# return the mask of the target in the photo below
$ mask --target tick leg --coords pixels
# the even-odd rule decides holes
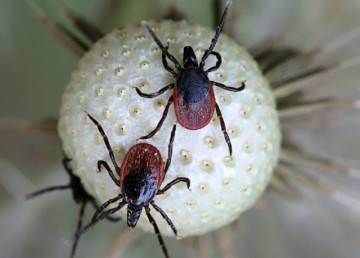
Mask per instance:
[[[244,81],[242,82],[240,87],[230,87],[220,83],[219,82],[211,81],[212,84],[226,90],[234,92],[238,92],[244,90],[245,88],[245,83]]]
[[[212,51],[210,54],[214,55],[217,59],[217,61],[215,65],[216,66],[211,67],[205,71],[207,73],[215,71],[219,68],[222,62],[222,60],[221,56],[218,52]]]
[[[106,218],[108,220],[112,222],[116,222],[120,220],[120,218],[118,217],[112,217],[110,216]],[[91,199],[90,201],[93,206],[95,210],[99,209],[99,207],[94,199]]]
[[[111,148],[110,144],[108,140],[108,138],[104,131],[102,127],[90,114],[86,112],[88,116],[91,120],[97,127],[103,138],[105,144],[108,150],[109,154],[110,157],[113,164],[116,169],[118,168],[118,166],[115,159],[113,152],[113,150]]]
[[[120,195],[114,198],[110,199],[101,205],[96,211],[92,218],[92,221],[98,220],[96,219],[98,218],[100,213],[108,206],[113,203],[121,199],[122,197],[121,193]]]
[[[30,199],[39,195],[43,195],[42,194],[56,190],[63,190],[71,188],[71,186],[69,185],[58,185],[60,186],[55,186],[46,188],[32,193],[26,195],[26,199]]]
[[[160,95],[166,91],[173,88],[174,87],[174,83],[172,83],[160,89],[159,91],[148,94],[146,94],[140,91],[140,89],[136,88],[135,88],[137,92],[141,97],[148,98],[152,98],[156,97]]]
[[[176,77],[175,78],[179,75],[170,67],[169,67],[166,59],[166,55],[163,51],[162,54],[162,60],[164,68],[174,76],[172,77]],[[169,46],[167,46],[165,47],[166,51],[168,50]]]
[[[169,99],[165,108],[162,116],[155,129],[147,135],[145,136],[140,137],[139,139],[148,139],[150,138],[157,133],[160,129],[163,123],[167,116],[170,105],[173,103],[173,97],[172,95]]]
[[[109,217],[112,214],[116,212],[122,208],[126,203],[127,202],[123,201],[119,203],[117,207],[111,209],[102,213],[94,220],[93,220],[89,223],[82,229],[75,234],[75,239],[79,237],[84,233],[90,228],[92,227],[98,222]]]
[[[216,30],[215,34],[211,41],[211,43],[209,47],[205,52],[200,63],[200,67],[204,67],[205,63],[205,61],[211,53],[213,50],[215,46],[219,36],[224,26],[225,21],[227,14],[229,5],[231,4],[231,1],[228,1],[223,14],[219,23],[216,29]]]
[[[228,133],[227,134],[225,123],[223,119],[222,114],[219,107],[217,103],[215,103],[215,107],[217,115],[220,121],[221,129],[224,135],[229,151],[231,157],[232,155],[232,146]]]
[[[146,212],[147,218],[148,216],[149,221],[153,226],[156,235],[157,235],[159,243],[161,247],[166,258],[169,258],[169,256],[166,248],[162,238],[158,227],[155,221],[151,215],[150,213],[150,209],[148,205],[144,206]]]
[[[76,231],[75,233],[79,231],[80,230],[82,225],[82,221],[84,214],[85,209],[87,202],[85,201],[81,204],[78,217],[78,221]],[[73,243],[71,251],[70,258],[72,258],[74,257],[77,246],[80,236],[76,236]]]
[[[164,54],[174,63],[175,67],[178,71],[182,70],[182,68],[180,64],[173,55],[172,55],[168,52],[167,47],[164,47],[164,46],[154,32],[150,27],[144,20],[142,23],[143,27],[144,25],[156,43],[160,48],[161,49],[163,54]]]
[[[164,172],[166,176],[166,173],[171,163],[172,156],[173,144],[174,139],[176,130],[176,125],[175,123],[171,132],[171,135],[170,140],[168,146],[168,156],[165,167]]]
[[[73,173],[69,163],[71,162],[71,159],[67,158],[65,154],[65,158],[63,158],[62,162],[63,166],[68,174],[71,176],[69,177],[73,176]]]
[[[164,193],[174,185],[180,182],[185,182],[187,186],[188,189],[190,189],[191,182],[190,182],[189,178],[183,177],[179,177],[175,179],[168,183],[163,189],[159,189],[156,194],[156,195],[160,195]]]
[[[113,172],[109,166],[106,161],[102,160],[98,160],[97,167],[98,167],[98,171],[100,172],[102,167],[103,167],[107,170],[109,175],[115,184],[120,187],[120,182],[115,176]]]
[[[156,211],[160,213],[163,218],[168,224],[171,228],[175,235],[177,236],[177,230],[176,228],[169,217],[167,215],[161,208],[154,203],[154,201],[151,201],[150,203],[154,208]]]

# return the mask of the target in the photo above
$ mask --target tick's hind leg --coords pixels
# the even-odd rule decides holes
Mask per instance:
[[[85,209],[87,203],[85,200],[83,203],[82,201],[80,208],[78,217],[78,221],[76,231],[75,233],[79,231],[81,229],[82,223],[83,218]],[[72,247],[71,251],[70,258],[72,258],[74,257],[77,246],[80,236],[75,236],[75,238]]]
[[[57,190],[62,190],[69,189],[72,187],[69,185],[60,185],[56,186],[50,187],[31,193],[26,195],[26,199],[30,199],[39,195]]]
[[[146,214],[150,223],[152,224],[156,235],[157,235],[159,243],[161,247],[166,258],[169,258],[169,256],[168,252],[166,248],[163,240],[158,227],[153,217],[151,216],[150,212],[150,208],[147,204],[147,206],[144,206]]]
[[[153,202],[155,201],[151,201],[150,203],[154,208],[156,211],[160,213],[163,218],[168,224],[171,228],[175,235],[177,236],[177,230],[172,221],[171,220],[163,210],[158,206]]]
[[[173,97],[171,96],[168,101],[161,118],[157,125],[155,129],[147,135],[141,137],[138,139],[148,139],[150,138],[158,132],[161,128],[163,123],[167,116],[170,105],[173,103]]]
[[[94,221],[98,219],[99,215],[106,207],[115,202],[121,199],[122,197],[121,193],[120,195],[114,198],[110,199],[101,205],[96,211],[92,218],[92,221]]]
[[[75,234],[75,239],[79,237],[89,229],[92,227],[101,220],[105,219],[112,215],[114,213],[121,209],[126,203],[127,202],[123,201],[119,203],[117,207],[111,209],[101,213],[97,218],[93,220]]]
[[[221,129],[224,135],[224,137],[228,146],[229,151],[230,155],[231,157],[232,155],[232,146],[228,133],[227,134],[225,123],[223,119],[222,114],[219,107],[217,103],[215,103],[215,107],[217,115],[220,121]]]
[[[233,92],[237,92],[241,91],[245,89],[245,83],[244,81],[242,82],[240,87],[233,87],[227,86],[218,82],[212,81],[210,82],[215,86],[217,86],[225,90],[231,91]]]
[[[99,209],[99,207],[96,201],[95,202],[95,198],[94,200],[93,198],[89,200],[94,208],[95,210],[95,211]],[[107,220],[111,222],[115,222],[120,221],[120,218],[118,217],[114,217],[110,216],[106,218]]]

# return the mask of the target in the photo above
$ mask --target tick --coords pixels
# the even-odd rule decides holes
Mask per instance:
[[[157,236],[165,257],[169,257],[168,253],[158,227],[150,212],[150,205],[154,208],[170,226],[175,235],[177,235],[177,231],[171,220],[167,215],[160,207],[156,205],[153,199],[156,195],[160,195],[164,193],[174,185],[180,182],[185,182],[188,188],[190,188],[190,180],[185,177],[179,177],[173,180],[160,190],[160,188],[171,163],[174,137],[175,137],[176,125],[173,126],[170,139],[168,146],[168,158],[164,166],[162,157],[160,151],[153,145],[146,143],[140,143],[133,146],[127,151],[120,167],[118,165],[115,158],[107,136],[102,127],[90,114],[86,114],[97,127],[102,136],[115,170],[119,178],[116,178],[115,174],[106,161],[100,159],[97,163],[98,170],[105,168],[113,181],[121,190],[118,196],[110,199],[101,205],[94,215],[91,222],[76,234],[79,236],[96,223],[121,209],[127,203],[127,225],[132,228],[135,227],[144,208],[146,214],[149,221],[152,225]],[[120,201],[117,206],[106,211],[103,210],[116,201]]]
[[[190,130],[197,130],[206,126],[211,120],[215,109],[220,122],[221,128],[231,156],[232,154],[232,147],[230,139],[226,129],[225,123],[220,109],[215,99],[213,85],[229,91],[236,92],[244,90],[246,82],[242,82],[241,87],[230,87],[218,82],[210,81],[208,77],[208,73],[215,71],[219,68],[222,62],[221,55],[217,52],[213,51],[224,25],[227,14],[228,8],[232,1],[228,1],[225,9],[209,47],[204,53],[199,64],[191,46],[185,46],[183,50],[183,66],[179,63],[173,55],[168,52],[169,46],[164,46],[154,32],[146,22],[142,22],[156,43],[162,51],[162,61],[164,68],[176,78],[175,82],[168,85],[155,92],[148,94],[142,92],[136,87],[137,93],[142,97],[149,98],[153,98],[165,92],[170,89],[173,89],[173,94],[169,99],[159,122],[154,130],[147,135],[139,139],[146,139],[150,138],[158,132],[167,116],[170,105],[174,103],[175,114],[178,122],[184,127]],[[217,60],[215,65],[205,70],[204,68],[206,59],[212,54]],[[167,58],[174,64],[175,69],[169,66]]]
[[[99,208],[95,200],[91,195],[87,193],[83,186],[79,177],[75,175],[70,167],[70,163],[71,159],[65,157],[62,162],[64,167],[70,178],[69,184],[63,185],[58,185],[46,188],[32,193],[25,196],[28,199],[30,199],[46,193],[48,193],[57,190],[64,190],[71,189],[73,197],[75,203],[80,205],[77,225],[76,232],[80,230],[82,225],[82,220],[84,215],[85,207],[89,201],[96,210]],[[79,238],[77,237],[74,241],[72,245],[70,256],[72,258],[74,257]],[[113,222],[117,221],[120,219],[111,217],[107,217],[107,219]]]

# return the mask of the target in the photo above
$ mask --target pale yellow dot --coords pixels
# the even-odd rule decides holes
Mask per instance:
[[[238,136],[240,134],[240,130],[235,126],[229,126],[227,129],[228,135],[229,133],[230,138],[234,138]]]
[[[200,166],[201,170],[203,170],[205,172],[213,172],[214,170],[214,165],[212,161],[208,159],[204,159],[203,161],[202,159]]]
[[[102,57],[106,58],[110,56],[110,51],[108,50],[104,50],[101,55]]]
[[[171,36],[167,37],[165,41],[170,44],[172,44],[176,42],[176,38]]]
[[[111,110],[107,108],[103,110],[103,114],[105,118],[109,119],[111,116]]]
[[[95,75],[98,76],[102,75],[104,71],[103,67],[98,67],[95,71]]]
[[[236,164],[234,158],[230,156],[225,156],[225,158],[223,160],[224,165],[228,167],[235,167]]]
[[[180,152],[180,161],[185,165],[190,164],[192,161],[192,155],[190,151],[188,150],[182,149]]]
[[[127,133],[127,128],[126,124],[123,123],[123,124],[118,125],[117,133],[122,136],[125,136]]]
[[[150,64],[146,61],[145,61],[140,64],[140,68],[143,70],[148,70],[150,68]]]
[[[126,37],[126,33],[124,32],[121,32],[117,33],[117,38],[121,40],[124,40]]]
[[[217,72],[219,73],[216,73],[216,77],[217,81],[222,82],[224,82],[225,81],[227,77],[226,78],[225,74],[221,73]]]
[[[163,112],[164,109],[166,104],[165,100],[161,99],[156,99],[158,100],[154,101],[154,106],[155,110],[157,110],[159,112]]]
[[[243,145],[243,151],[246,153],[252,153],[253,151],[253,147],[251,143],[249,142],[245,142]]]
[[[140,117],[142,112],[141,113],[141,108],[138,106],[134,106],[132,107],[131,107],[130,111],[130,115],[135,118],[139,118]]]
[[[145,36],[143,35],[139,35],[135,37],[135,40],[139,42],[143,42],[145,40]]]
[[[250,116],[250,108],[247,106],[243,106],[242,108],[241,106],[240,113],[240,114],[243,119],[248,119]]]
[[[74,139],[77,135],[77,132],[75,128],[71,128],[70,133],[71,131],[71,135]]]
[[[185,32],[185,36],[188,38],[193,38],[194,36],[193,32],[189,31],[187,32]]]
[[[104,95],[105,90],[103,86],[98,86],[95,90],[95,95],[99,97]]]
[[[116,91],[116,95],[119,97],[124,97],[126,94],[127,89],[123,87],[121,87]]]
[[[203,194],[207,193],[209,190],[209,185],[205,183],[200,183],[198,187],[200,193]]]
[[[131,51],[132,50],[126,49],[122,51],[122,55],[125,57],[129,57],[131,55]]]
[[[210,136],[206,136],[204,140],[204,142],[209,148],[213,148],[217,146],[217,142],[215,137]]]
[[[124,75],[125,71],[126,70],[122,67],[119,67],[115,69],[115,75],[119,77]]]
[[[226,106],[230,104],[231,104],[232,99],[231,98],[228,94],[224,94],[224,93],[220,95],[219,95],[218,99],[220,100],[222,106]]]

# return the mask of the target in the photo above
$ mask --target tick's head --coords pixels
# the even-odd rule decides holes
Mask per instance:
[[[188,68],[193,67],[197,68],[198,66],[197,58],[196,57],[192,47],[190,46],[185,46],[183,50],[183,64],[185,69]]]
[[[138,221],[142,211],[142,205],[135,205],[130,203],[128,204],[127,215],[127,225],[132,228],[135,227]]]

